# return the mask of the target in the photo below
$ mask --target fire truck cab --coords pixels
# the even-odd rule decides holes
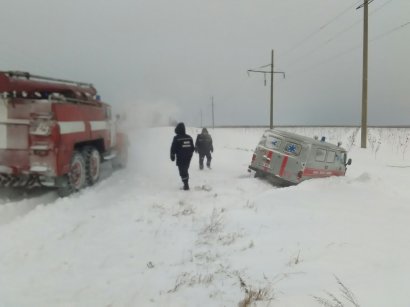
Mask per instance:
[[[274,184],[281,186],[295,185],[307,179],[334,176],[344,176],[346,172],[347,166],[351,164],[351,159],[347,159],[347,153],[345,149],[340,147],[341,143],[336,145],[326,142],[324,137],[320,140],[288,132],[275,129],[265,131],[254,152],[248,171],[255,171],[255,177],[266,177],[271,180]]]
[[[127,159],[127,138],[125,134],[117,131],[116,123],[112,118],[110,106],[100,100],[96,90],[92,84],[33,75],[27,72],[7,71],[0,73],[0,186],[7,187],[29,187],[40,185],[57,187],[60,196],[66,196],[88,185],[92,185],[98,181],[100,174],[100,166],[103,161],[111,160],[114,167],[125,166]]]

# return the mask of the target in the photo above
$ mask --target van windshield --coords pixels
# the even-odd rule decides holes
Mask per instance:
[[[341,163],[342,161],[345,165],[346,161],[346,157],[347,159],[346,152],[341,152],[340,154],[341,158],[340,156]]]
[[[281,144],[282,140],[271,135],[268,135],[266,138],[265,145],[267,148],[274,149],[279,149]]]

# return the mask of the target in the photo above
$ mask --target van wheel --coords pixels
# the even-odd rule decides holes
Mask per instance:
[[[70,169],[69,173],[65,177],[64,184],[58,188],[58,194],[61,198],[69,195],[79,190],[84,187],[86,178],[86,174],[85,163],[83,156],[78,151],[74,151],[71,160],[70,165]]]
[[[86,184],[90,186],[94,184],[98,181],[100,176],[100,172],[101,160],[99,151],[95,148],[91,146],[85,146],[82,152],[85,162],[85,166]]]
[[[265,175],[264,173],[260,171],[256,171],[254,177],[255,178],[264,178],[266,177],[266,173]]]

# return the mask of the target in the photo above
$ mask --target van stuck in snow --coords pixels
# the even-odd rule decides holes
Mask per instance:
[[[347,159],[347,153],[345,149],[340,146],[340,142],[336,145],[325,142],[325,138],[320,139],[307,137],[296,134],[275,129],[271,129],[265,131],[254,152],[248,171],[255,171],[255,177],[266,177],[275,184],[281,186],[295,185],[307,179],[334,176],[344,176],[346,172],[347,166],[351,164],[351,159]]]

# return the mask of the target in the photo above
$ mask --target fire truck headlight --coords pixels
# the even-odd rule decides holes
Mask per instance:
[[[31,123],[30,130],[30,134],[35,135],[42,135],[47,136],[51,134],[51,127],[52,123],[48,121],[41,120],[39,121],[35,121]]]

